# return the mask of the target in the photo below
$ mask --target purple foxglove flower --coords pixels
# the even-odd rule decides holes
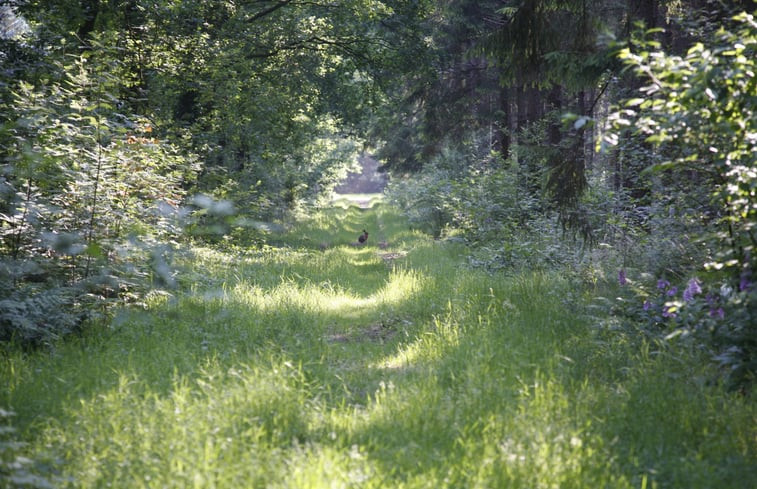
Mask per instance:
[[[626,274],[624,269],[621,269],[618,273],[618,280],[620,285],[622,286],[626,285],[627,281]]]
[[[718,319],[724,319],[725,314],[723,309],[719,307],[719,308],[714,309],[710,309],[709,313],[710,317],[712,317]]]
[[[702,291],[698,278],[693,278],[689,280],[686,288],[683,293],[683,299],[687,302],[691,302],[694,298],[694,296],[702,292]]]
[[[751,284],[749,280],[749,274],[746,273],[741,275],[739,286],[739,291],[744,291],[750,288]]]

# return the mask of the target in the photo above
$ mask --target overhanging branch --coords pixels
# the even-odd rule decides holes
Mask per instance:
[[[281,8],[291,3],[293,0],[281,0],[275,4],[263,10],[258,12],[247,19],[246,18],[247,22],[253,22],[272,13]]]

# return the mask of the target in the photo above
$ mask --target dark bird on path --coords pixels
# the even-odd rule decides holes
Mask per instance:
[[[363,234],[358,237],[358,241],[360,244],[364,244],[367,241],[368,237],[368,232],[365,230],[363,230]]]

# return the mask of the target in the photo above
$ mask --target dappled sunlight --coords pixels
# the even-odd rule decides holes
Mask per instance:
[[[291,280],[287,280],[271,288],[264,288],[259,285],[245,282],[240,282],[227,290],[217,290],[215,294],[206,295],[205,298],[213,300],[217,299],[245,306],[260,311],[267,311],[292,308],[298,310],[308,311],[315,314],[319,313],[342,314],[349,315],[359,311],[368,312],[378,308],[396,306],[410,300],[422,290],[427,277],[418,271],[396,269],[390,273],[383,286],[373,294],[363,297],[331,282],[315,283],[302,283]]]
[[[567,282],[542,272],[506,278],[465,268],[463,245],[433,241],[418,231],[409,231],[395,214],[382,229],[376,209],[349,209],[349,222],[332,219],[305,223],[278,246],[222,252],[200,247],[183,264],[187,289],[153,294],[143,309],[124,311],[107,327],[78,343],[60,344],[55,354],[37,358],[33,366],[19,356],[1,372],[15,375],[8,384],[10,407],[33,406],[19,418],[36,432],[30,453],[65,453],[63,473],[82,487],[98,487],[116,480],[129,487],[623,487],[640,487],[639,467],[659,467],[650,455],[664,440],[679,460],[714,470],[724,454],[748,454],[735,461],[734,480],[748,471],[749,434],[732,435],[754,418],[754,409],[735,404],[725,418],[700,385],[676,391],[667,366],[618,375],[619,389],[577,374],[576,363],[595,369],[596,343],[578,310],[566,305]],[[362,227],[362,220],[377,223],[373,237],[386,233],[391,246],[337,244],[321,250],[312,243],[338,228],[336,240],[351,239],[346,226]],[[710,436],[723,446],[711,455],[691,443]],[[676,423],[665,420],[673,405],[681,417]],[[633,363],[630,354],[622,353],[615,365]],[[642,462],[630,464],[620,459],[638,455]],[[689,394],[701,395],[702,403],[687,402]],[[675,446],[693,446],[692,455]]]
[[[285,357],[255,358],[255,363],[239,363],[230,368],[211,358],[205,361],[194,375],[169,373],[170,389],[159,390],[135,373],[121,373],[113,386],[89,398],[83,398],[71,406],[66,415],[77,428],[77,436],[70,436],[63,422],[53,419],[43,435],[49,439],[61,439],[68,450],[89,455],[69,460],[66,469],[78,472],[77,487],[100,487],[104,474],[126,487],[196,487],[239,487],[234,481],[241,477],[245,480],[275,477],[273,470],[280,462],[280,454],[267,451],[271,444],[286,444],[307,434],[311,404],[302,370]],[[222,470],[208,470],[221,460],[246,460],[246,464],[234,464]]]
[[[226,274],[236,271],[241,267],[275,263],[289,263],[306,260],[313,255],[309,251],[281,248],[269,247],[247,250],[243,253],[233,253],[201,247],[194,247],[186,258],[187,262],[185,273],[201,270],[207,274],[209,270],[214,272]],[[228,266],[235,267],[230,270]]]
[[[288,464],[288,471],[281,487],[296,488],[310,488],[363,487],[380,475],[378,468],[374,466],[367,454],[356,445],[347,448],[339,446],[334,447],[321,445],[308,445],[303,447],[295,447],[289,455],[291,459]],[[329,433],[333,438],[338,436],[334,433]]]
[[[328,251],[331,253],[338,254],[342,261],[350,265],[357,267],[371,267],[381,264],[374,253],[370,249],[363,247],[355,247],[343,245]]]
[[[375,294],[375,298],[383,304],[391,305],[406,301],[418,294],[428,281],[428,277],[424,274],[415,270],[403,270],[395,269],[390,275],[389,279],[384,287]]]
[[[749,1],[259,0],[185,1],[7,0],[0,3],[2,169],[0,173],[0,488],[159,489],[715,489],[757,488],[757,234],[757,63],[757,24]]]
[[[334,193],[331,202],[333,206],[343,208],[345,209],[354,208],[358,206],[362,208],[371,208],[384,201],[384,195],[380,193],[360,194],[338,194]]]
[[[427,352],[423,351],[424,343],[421,339],[414,340],[414,342],[401,346],[398,351],[369,365],[369,367],[381,370],[388,370],[388,371],[405,369],[412,367],[417,364],[421,357],[428,358]]]
[[[458,347],[461,334],[461,328],[449,314],[444,317],[435,317],[431,322],[431,328],[423,334],[415,338],[412,342],[400,345],[396,351],[370,364],[369,368],[385,371],[390,371],[421,366],[423,363],[430,364],[443,358],[448,349]]]

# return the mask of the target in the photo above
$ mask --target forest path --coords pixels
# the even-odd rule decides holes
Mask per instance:
[[[466,249],[461,243],[441,242],[411,228],[395,208],[375,202],[368,206],[339,205],[313,213],[282,235],[270,235],[266,247],[195,248],[176,258],[181,290],[153,292],[141,307],[129,308],[80,337],[58,344],[53,352],[9,355],[0,362],[0,407],[16,411],[15,424],[33,473],[51,481],[51,486],[104,487],[428,488],[477,487],[746,487],[757,481],[754,467],[753,404],[722,396],[712,385],[680,381],[692,375],[675,357],[637,353],[628,343],[596,330],[573,285],[556,274],[537,272],[509,276],[490,274],[466,266]],[[355,245],[362,228],[381,240]]]

